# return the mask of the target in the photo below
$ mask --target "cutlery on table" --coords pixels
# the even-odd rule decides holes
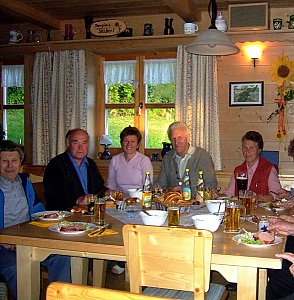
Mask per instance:
[[[89,233],[88,234],[89,237],[95,237],[101,235],[107,228],[111,228],[112,226],[111,224],[107,224],[94,230]]]
[[[142,209],[142,210],[146,215],[151,216],[152,216],[146,209]]]

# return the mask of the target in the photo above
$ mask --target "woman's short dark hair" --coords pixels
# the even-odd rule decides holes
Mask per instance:
[[[289,146],[288,147],[288,156],[290,156],[294,158],[294,140],[293,138],[290,142]]]
[[[142,136],[139,130],[135,127],[127,126],[129,127],[124,128],[120,134],[120,142],[122,143],[125,137],[128,136],[133,135],[137,137],[138,141],[138,143],[140,143],[142,139]]]
[[[259,149],[262,150],[264,145],[262,136],[259,132],[253,131],[248,131],[242,138],[242,142],[246,140],[250,140],[256,142],[258,146]]]
[[[17,144],[10,140],[4,140],[0,142],[0,153],[3,152],[15,152],[15,151],[19,153],[21,164],[24,161],[25,155],[23,148],[23,146]]]

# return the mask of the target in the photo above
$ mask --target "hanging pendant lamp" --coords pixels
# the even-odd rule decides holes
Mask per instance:
[[[205,31],[198,35],[193,42],[189,44],[185,47],[186,51],[192,54],[209,55],[230,55],[238,53],[240,50],[237,46],[232,43],[225,33],[217,29],[215,25],[215,22],[217,14],[217,6],[215,0],[210,0],[208,7],[208,12],[211,19],[211,25],[208,30]]]

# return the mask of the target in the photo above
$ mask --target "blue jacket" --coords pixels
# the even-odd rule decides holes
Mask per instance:
[[[25,192],[28,203],[30,219],[32,215],[32,214],[40,211],[44,211],[45,209],[44,205],[42,203],[36,196],[34,189],[27,173],[19,173],[20,179],[21,177],[23,187]],[[2,190],[0,188],[0,229],[4,229],[4,194]]]

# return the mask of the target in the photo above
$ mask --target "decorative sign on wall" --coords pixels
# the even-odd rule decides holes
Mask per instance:
[[[91,33],[96,36],[102,36],[106,37],[107,36],[111,36],[116,35],[126,30],[126,25],[124,22],[117,20],[105,20],[101,21],[93,22],[90,28]]]

